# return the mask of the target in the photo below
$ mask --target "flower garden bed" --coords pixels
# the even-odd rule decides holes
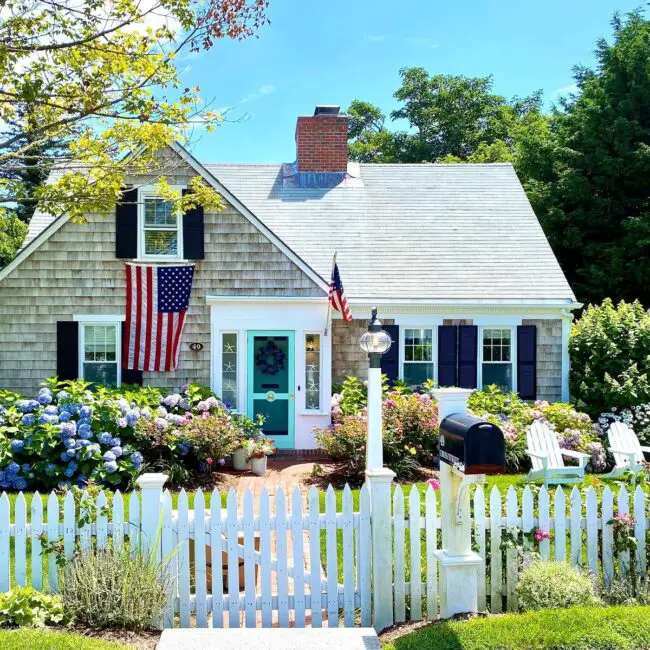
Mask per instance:
[[[233,451],[245,441],[260,436],[260,423],[233,413],[205,387],[187,384],[180,392],[168,394],[153,387],[127,387],[118,390],[100,386],[93,389],[84,381],[64,382],[49,380],[34,399],[28,399],[6,391],[0,391],[0,488],[18,490],[64,490],[73,486],[83,487],[90,482],[121,489],[133,487],[135,478],[143,471],[163,471],[168,474],[172,485],[185,485],[218,468]]]

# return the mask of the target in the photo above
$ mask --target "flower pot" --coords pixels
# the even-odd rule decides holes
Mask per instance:
[[[249,462],[247,462],[246,457],[246,452],[244,448],[239,448],[233,452],[232,457],[233,468],[238,471],[243,471],[250,470],[251,466]]]
[[[264,476],[266,472],[267,468],[267,456],[263,456],[258,458],[251,458],[251,469],[252,473],[258,476]]]

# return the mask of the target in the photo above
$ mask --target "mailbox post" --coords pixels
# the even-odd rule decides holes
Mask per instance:
[[[478,612],[478,571],[482,564],[482,558],[471,550],[471,530],[469,485],[484,481],[486,473],[497,473],[503,470],[504,456],[504,443],[502,431],[492,424],[467,416],[467,399],[472,391],[458,388],[434,389],[433,394],[438,402],[440,427],[440,482],[442,533],[442,549],[436,552],[440,570],[441,618],[448,618],[456,614]]]

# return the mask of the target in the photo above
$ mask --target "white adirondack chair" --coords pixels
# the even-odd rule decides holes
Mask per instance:
[[[558,443],[556,434],[547,424],[536,420],[531,426],[527,439],[527,455],[531,457],[532,468],[527,476],[526,481],[543,479],[545,487],[551,484],[566,484],[579,483],[583,481],[585,468],[590,455],[571,450],[561,449]],[[578,466],[564,466],[563,455],[578,459]]]
[[[615,460],[615,467],[610,473],[606,475],[610,479],[621,475],[628,470],[639,471],[643,468],[644,456],[644,452],[650,452],[650,447],[640,445],[639,441],[635,433],[625,424],[621,422],[615,422],[609,427],[608,434],[609,446]]]

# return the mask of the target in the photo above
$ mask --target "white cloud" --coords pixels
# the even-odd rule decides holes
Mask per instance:
[[[265,84],[257,89],[256,91],[245,96],[240,100],[240,103],[246,103],[251,101],[256,100],[273,93],[277,89],[271,84]]]
[[[438,48],[441,46],[440,42],[436,39],[432,37],[408,37],[404,40],[407,44],[415,47],[420,47],[434,49]]]
[[[371,43],[379,43],[385,41],[385,35],[369,35],[364,37],[364,41]]]
[[[565,96],[578,93],[580,90],[577,84],[574,83],[563,87],[558,88],[551,92],[550,96],[551,100],[556,101]]]

